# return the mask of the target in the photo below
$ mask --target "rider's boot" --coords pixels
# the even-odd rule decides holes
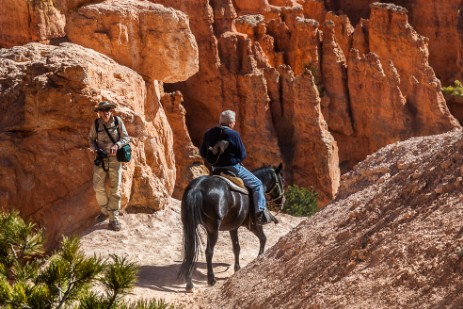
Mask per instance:
[[[264,210],[257,213],[256,216],[256,222],[258,225],[262,225],[267,224],[273,221],[274,218],[272,214],[266,209],[264,209]]]

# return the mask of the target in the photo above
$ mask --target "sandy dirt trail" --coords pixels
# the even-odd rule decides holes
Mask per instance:
[[[171,199],[166,208],[153,214],[141,213],[125,213],[121,215],[122,230],[118,232],[109,230],[107,221],[88,228],[81,235],[81,242],[84,252],[88,255],[96,254],[103,257],[108,257],[112,254],[126,257],[137,264],[140,268],[139,277],[132,295],[129,299],[162,299],[170,303],[181,303],[190,299],[195,294],[202,290],[207,289],[206,265],[204,252],[205,244],[205,233],[202,234],[202,247],[197,266],[197,270],[194,275],[195,293],[186,293],[183,279],[177,280],[177,275],[183,256],[182,248],[183,236],[180,214],[180,201]],[[218,287],[234,274],[233,266],[234,260],[231,242],[228,232],[220,232],[218,242],[215,249],[213,262]],[[283,214],[277,214],[280,224],[269,224],[264,227],[267,238],[267,249],[274,245],[279,238],[286,234],[303,220]],[[241,248],[240,261],[242,268],[258,256],[259,242],[256,236],[243,227],[239,231],[239,235]]]

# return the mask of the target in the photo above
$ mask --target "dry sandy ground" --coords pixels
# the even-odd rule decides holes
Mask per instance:
[[[81,242],[84,252],[89,255],[95,254],[105,257],[114,254],[127,257],[140,266],[139,277],[132,299],[149,298],[163,299],[170,303],[181,303],[185,301],[190,301],[193,296],[199,292],[209,288],[207,285],[205,256],[203,252],[205,247],[205,235],[203,234],[203,244],[197,270],[194,276],[195,293],[185,293],[185,284],[182,279],[177,280],[177,274],[183,257],[182,248],[183,235],[180,217],[180,201],[172,199],[165,209],[152,214],[142,213],[126,213],[121,216],[122,230],[118,232],[108,230],[107,221],[96,225],[86,230],[81,236]],[[214,256],[214,269],[217,279],[216,287],[222,285],[225,279],[233,275],[233,255],[231,242],[228,232],[221,232]],[[279,238],[286,234],[303,220],[283,214],[278,214],[279,224],[269,224],[264,227],[267,238],[266,250],[276,243]],[[259,244],[258,239],[244,227],[239,230],[241,250],[240,259],[242,268],[257,257]]]

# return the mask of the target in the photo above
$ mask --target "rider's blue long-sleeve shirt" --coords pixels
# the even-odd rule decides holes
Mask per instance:
[[[246,151],[244,145],[238,132],[226,126],[217,126],[210,129],[204,134],[203,141],[200,151],[201,156],[204,158],[215,167],[231,166],[242,162],[246,156]],[[220,140],[225,140],[229,142],[229,144],[222,155],[220,155],[218,159],[211,152],[208,148],[213,146]]]

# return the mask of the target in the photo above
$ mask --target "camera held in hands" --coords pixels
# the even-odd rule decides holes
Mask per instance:
[[[94,161],[95,166],[100,166],[103,159],[109,156],[108,155],[103,149],[99,149],[99,147],[96,151],[97,156],[95,160]]]

